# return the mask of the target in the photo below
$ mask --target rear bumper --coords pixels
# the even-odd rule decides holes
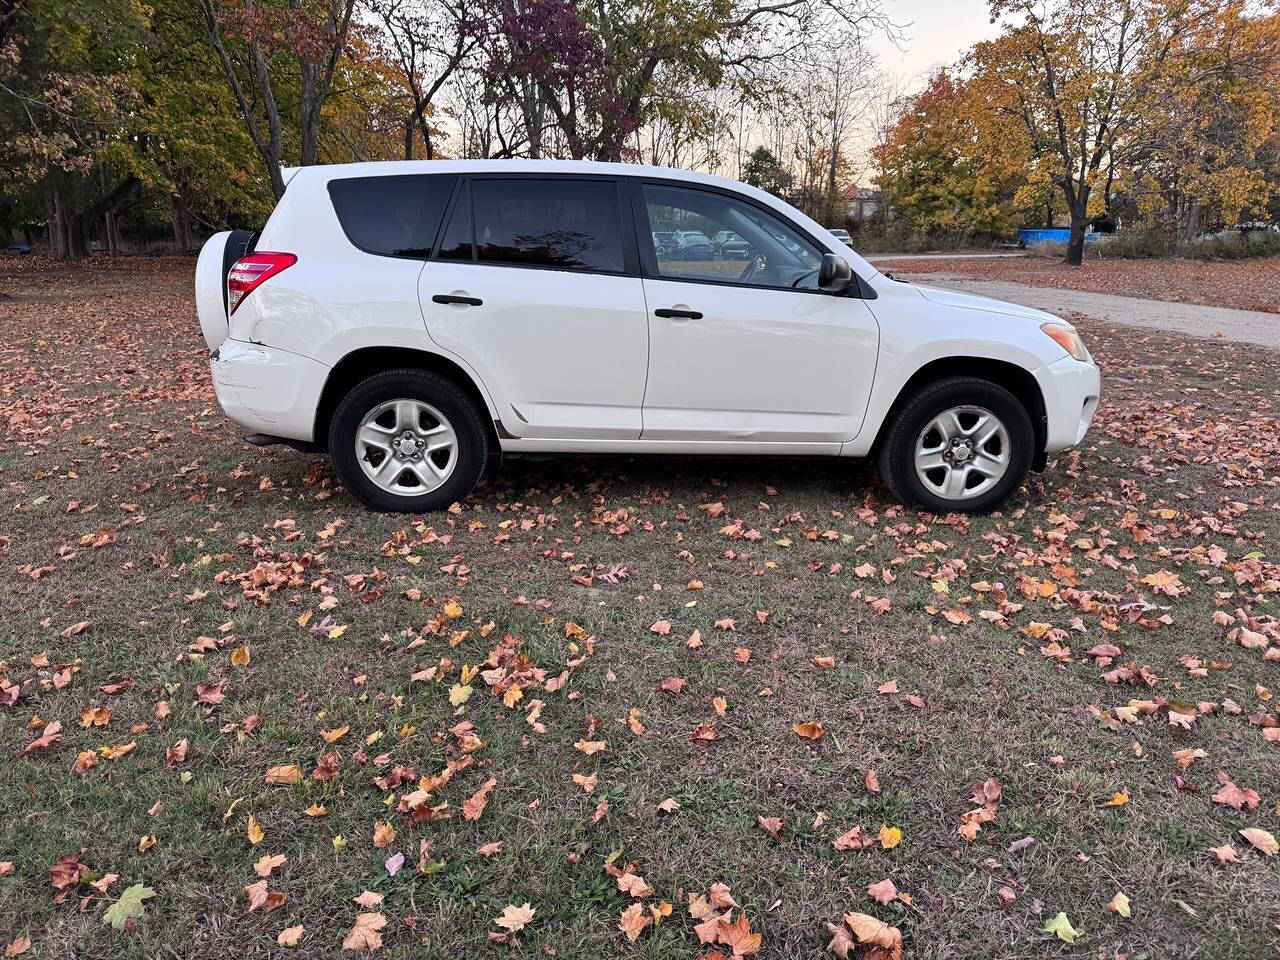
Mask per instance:
[[[1055,453],[1081,443],[1098,408],[1101,381],[1099,369],[1092,361],[1083,363],[1067,356],[1042,368],[1036,374],[1044,399],[1046,411],[1046,453]]]
[[[221,406],[230,419],[251,431],[289,439],[309,442],[314,440],[314,426],[318,403],[330,368],[312,359],[267,346],[227,339],[210,356],[210,369],[216,395]]]

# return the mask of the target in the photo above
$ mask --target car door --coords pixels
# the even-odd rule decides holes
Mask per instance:
[[[879,338],[878,323],[858,296],[830,294],[817,289],[817,271],[825,250],[802,231],[762,205],[728,191],[662,182],[643,182],[633,188],[637,218],[649,221],[641,227],[645,296],[650,313],[649,370],[644,401],[644,439],[835,443],[852,439],[862,426],[874,374]],[[711,259],[682,259],[679,250],[660,260],[642,242],[654,231],[684,229],[712,236],[723,230],[739,236],[749,247],[744,261],[741,249],[713,251]]]
[[[460,187],[433,256],[419,277],[419,298],[431,339],[476,369],[493,398],[506,431],[519,438],[637,439],[641,431],[641,411],[648,356],[647,320],[630,205],[623,203],[625,186],[613,177],[515,176],[470,176]]]

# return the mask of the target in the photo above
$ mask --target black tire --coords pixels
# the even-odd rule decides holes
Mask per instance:
[[[396,369],[373,375],[354,386],[339,403],[332,418],[329,433],[329,450],[336,472],[346,488],[368,507],[383,512],[421,513],[445,508],[467,496],[481,476],[487,459],[489,443],[481,412],[463,390],[450,380],[435,373],[413,369]],[[422,401],[434,407],[447,418],[456,438],[456,461],[451,474],[439,487],[419,495],[405,496],[383,490],[366,475],[357,459],[356,432],[366,414],[382,403],[404,398]]]
[[[955,376],[926,384],[900,406],[883,437],[879,453],[879,468],[882,480],[896,499],[908,505],[920,507],[935,513],[958,512],[987,512],[1002,505],[1023,483],[1035,453],[1035,434],[1029,414],[1020,401],[1006,389],[981,378]],[[1010,459],[1005,474],[990,488],[967,499],[949,499],[938,495],[921,481],[915,468],[915,444],[928,424],[949,409],[966,405],[981,407],[991,412],[1004,424],[1009,437]]]

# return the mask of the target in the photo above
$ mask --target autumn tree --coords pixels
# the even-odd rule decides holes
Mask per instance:
[[[297,118],[297,159],[300,165],[316,164],[324,107],[341,59],[346,51],[356,0],[195,0],[203,16],[209,41],[215,51],[250,136],[262,159],[273,194],[278,198],[284,194],[283,167],[286,124],[290,118]]]
[[[631,135],[649,123],[661,123],[678,137],[688,134],[716,137],[722,125],[690,93],[756,85],[771,67],[791,59],[839,31],[867,32],[887,24],[877,0],[715,0],[709,3],[673,3],[666,0],[480,0],[477,19],[486,26],[484,83],[491,114],[483,128],[496,133],[502,155],[543,156],[549,151],[602,160],[617,160],[634,155],[639,146]],[[504,114],[515,119],[514,132],[502,132]]]
[[[549,127],[555,129],[565,152],[572,158],[618,159],[636,120],[619,95],[610,70],[611,60],[601,32],[589,25],[572,0],[487,0],[481,6],[485,28],[482,38],[490,97],[502,97],[517,106],[528,155],[537,158],[544,154]]]
[[[1069,215],[1070,231],[1065,261],[1080,265],[1086,229],[1104,207],[1118,169],[1140,158],[1159,113],[1151,95],[1168,74],[1173,47],[1199,22],[1213,13],[1212,4],[1198,0],[991,0],[991,16],[1002,19],[1004,32],[994,40],[977,44],[966,61],[979,108],[974,120],[996,124],[1010,122],[1025,132],[1031,147],[1031,162],[1039,176],[1061,191]]]
[[[1143,219],[1175,231],[1181,243],[1188,242],[1207,226],[1234,226],[1250,211],[1265,217],[1267,200],[1280,189],[1280,86],[1280,14],[1260,15],[1241,2],[1232,1],[1197,22],[1180,38],[1169,55],[1169,70],[1152,98],[1159,108],[1159,118],[1151,125],[1145,155],[1132,173],[1129,189]]]
[[[130,200],[141,183],[133,166],[132,140],[138,104],[138,63],[146,36],[145,9],[135,0],[53,0],[43,3],[10,2],[0,9],[0,123],[8,133],[0,144],[0,180],[8,191],[42,201],[53,251],[59,258],[77,258],[87,254],[90,227],[104,221],[113,225],[116,213]]]
[[[896,118],[873,151],[883,203],[892,209],[899,223],[910,233],[956,241],[975,236],[1001,236],[1013,229],[1017,190],[1025,184],[1029,158],[1025,136],[1014,126],[993,129],[974,120],[976,104],[966,79],[943,68],[932,75],[924,89],[899,101]]]

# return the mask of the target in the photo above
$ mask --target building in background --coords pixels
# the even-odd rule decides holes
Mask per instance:
[[[844,190],[847,217],[852,221],[861,221],[871,218],[877,210],[880,204],[881,194],[878,189],[870,187],[861,187],[857,185],[851,185]]]

